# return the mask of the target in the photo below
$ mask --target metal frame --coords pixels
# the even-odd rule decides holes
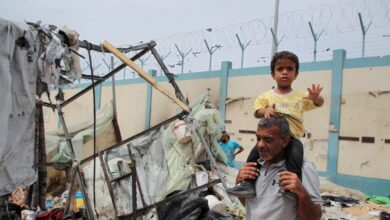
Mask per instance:
[[[362,34],[362,57],[365,57],[365,46],[366,34],[368,31],[372,23],[370,20],[370,22],[366,27],[364,24],[363,19],[361,14],[359,11],[358,15],[361,28]]]
[[[310,32],[311,31],[314,42],[313,57],[313,61],[316,62],[317,54],[317,43],[322,34],[323,34],[324,30],[323,28],[318,35],[318,33],[315,33],[314,29],[311,23],[312,22],[308,22],[310,28]]]
[[[43,106],[52,108],[53,110],[56,109],[58,114],[60,123],[61,123],[68,146],[70,149],[70,155],[73,161],[75,161],[75,155],[72,142],[68,132],[67,128],[63,114],[62,108],[69,104],[86,93],[90,90],[97,86],[101,84],[106,80],[113,76],[121,70],[126,67],[126,64],[122,64],[108,73],[104,77],[99,77],[84,75],[84,79],[91,79],[92,81],[91,85],[87,87],[78,93],[66,100],[61,103],[51,104],[53,103],[42,102]],[[83,179],[81,174],[80,167],[76,165],[75,170],[75,178],[83,194],[84,203],[86,207],[86,212],[88,219],[94,220],[92,208],[88,197],[86,192],[85,183]],[[156,44],[153,40],[151,42],[133,47],[125,48],[120,48],[121,51],[126,52],[132,51],[141,50],[140,52],[135,55],[130,59],[137,60],[152,49]],[[94,45],[86,41],[81,41],[79,46],[85,49],[92,50],[100,52],[108,52],[102,46]],[[74,185],[73,181],[70,185]],[[114,206],[116,211],[115,204]]]
[[[118,181],[131,175],[124,175],[119,178],[111,179],[110,178],[106,169],[107,167],[102,156],[103,153],[124,144],[150,130],[179,118],[183,119],[192,124],[204,147],[208,156],[209,156],[213,166],[215,168],[220,179],[190,190],[175,196],[171,197],[159,202],[145,207],[143,195],[137,175],[135,163],[131,156],[131,151],[128,145],[130,158],[132,162],[131,166],[130,166],[132,179],[133,203],[133,213],[130,214],[134,220],[140,215],[150,209],[165,203],[165,202],[180,198],[181,196],[189,194],[210,186],[211,186],[221,181],[226,189],[226,185],[223,180],[218,166],[211,153],[210,148],[201,134],[194,119],[187,117],[188,112],[183,111],[183,112],[161,123],[134,136],[122,141],[119,138],[119,143],[106,149],[105,150],[94,154],[80,161],[80,165],[94,158],[98,157],[101,162],[101,164],[105,181],[109,188],[110,195],[116,214],[116,218],[121,218],[124,216],[118,216],[113,191],[111,184],[114,181]],[[53,103],[42,102],[43,106],[49,107],[57,110],[68,145],[71,150],[71,156],[72,160],[75,160],[75,156],[72,142],[69,136],[63,115],[62,108],[69,104],[106,80],[113,76],[128,65],[123,63],[102,77],[83,75],[83,79],[91,79],[93,83],[84,89],[61,103],[51,104]],[[176,97],[185,104],[189,104],[186,101],[174,79],[175,75],[169,72],[162,59],[155,48],[156,44],[153,40],[151,42],[133,47],[125,48],[120,48],[120,51],[125,53],[131,51],[142,50],[131,58],[131,61],[135,61],[150,51],[155,58],[174,89]],[[87,215],[89,219],[94,219],[94,217],[89,199],[86,192],[84,180],[82,179],[79,166],[76,166],[75,171],[76,178],[84,195],[84,200],[86,207]],[[80,47],[90,50],[102,52],[109,52],[101,46],[94,45],[86,41],[80,42]],[[144,207],[138,210],[137,209],[137,196],[136,191],[137,183]]]
[[[247,47],[248,47],[251,42],[251,40],[250,40],[247,42],[242,42],[238,34],[236,32],[236,37],[238,41],[241,51],[241,68],[243,68],[244,58],[245,51]]]

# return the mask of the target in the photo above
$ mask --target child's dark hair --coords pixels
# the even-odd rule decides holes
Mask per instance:
[[[281,59],[286,59],[291,60],[294,64],[295,62],[296,70],[297,74],[299,71],[299,61],[298,57],[294,53],[287,51],[279,51],[281,52],[276,52],[272,58],[270,67],[271,69],[271,73],[274,73],[275,66],[277,61]]]
[[[224,130],[222,132],[222,136],[225,135],[230,139],[230,135]]]

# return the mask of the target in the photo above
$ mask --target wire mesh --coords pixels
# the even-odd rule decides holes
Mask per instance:
[[[283,13],[279,14],[278,38],[284,37],[279,46],[278,50],[290,50],[296,53],[302,62],[308,62],[313,61],[313,40],[308,22],[312,23],[315,32],[324,31],[317,43],[317,61],[332,59],[332,51],[336,49],[346,49],[348,58],[361,57],[362,43],[362,34],[358,16],[360,12],[366,24],[373,22],[366,36],[366,56],[378,56],[389,55],[390,47],[390,0],[350,0],[335,4],[323,4],[303,10]],[[252,41],[245,51],[244,67],[264,66],[269,64],[272,39],[270,29],[273,25],[273,17],[266,17],[261,19],[255,19],[245,23],[233,24],[223,27],[211,27],[186,33],[174,34],[166,37],[155,39],[159,53],[164,57],[164,62],[172,73],[181,74],[181,57],[176,48],[175,43],[183,51],[191,51],[185,59],[184,73],[204,71],[208,70],[210,56],[204,42],[205,39],[211,47],[219,47],[213,56],[212,70],[218,70],[222,61],[228,60],[233,62],[233,68],[239,68],[241,61],[241,49],[236,37],[237,33],[243,42]],[[98,61],[94,64],[96,73],[104,74],[109,70],[107,66],[102,64],[101,59],[109,59],[107,54],[94,53],[93,57]],[[161,72],[155,59],[152,58],[142,62],[144,69],[157,69],[160,76]],[[138,76],[127,67],[118,79],[136,78]],[[136,62],[141,65],[140,61]]]

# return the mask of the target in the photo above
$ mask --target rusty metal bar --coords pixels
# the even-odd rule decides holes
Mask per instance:
[[[70,204],[73,199],[74,199],[75,187],[76,169],[72,167],[69,169],[68,169],[70,173],[69,175],[70,183],[67,199],[65,205],[64,215],[65,214],[67,214],[69,212],[70,208]]]
[[[109,78],[127,66],[126,64],[122,64],[116,68],[109,73],[102,77],[102,80],[100,80],[90,85],[78,93],[66,100],[61,104],[61,107],[64,107],[81,96],[86,93],[94,87],[102,83]],[[147,48],[132,57],[131,60],[136,60],[145,54],[150,51],[151,48]],[[54,107],[56,106],[50,103],[44,102],[42,104],[47,107]]]
[[[136,164],[135,160],[132,160],[132,163],[130,167],[131,168],[132,180],[132,216],[133,220],[137,220],[137,194],[136,177]]]
[[[78,182],[80,188],[83,194],[84,203],[86,208],[88,220],[94,220],[94,217],[91,206],[88,196],[87,191],[85,187],[83,179],[81,177],[81,172],[79,167],[78,164],[75,168],[76,172],[76,178]],[[74,150],[71,139],[68,132],[63,114],[61,106],[58,103],[56,106],[58,114],[64,133],[64,135],[70,149],[71,155],[70,155],[73,161],[75,160],[75,155]]]
[[[175,76],[174,74],[170,73],[168,69],[160,56],[155,48],[152,48],[151,51],[156,60],[159,64],[164,73],[168,79],[169,83],[173,86],[175,93],[176,97],[180,100],[188,105],[183,95],[174,78]]]
[[[114,197],[114,194],[112,186],[110,181],[108,175],[106,168],[106,165],[102,157],[102,155],[100,151],[99,153],[98,153],[101,165],[101,167],[103,171],[104,178],[108,188],[111,200],[114,208],[115,213],[116,217],[118,214]]]
[[[129,174],[125,174],[116,178],[110,180],[111,184],[113,182],[117,182],[128,177],[132,175],[132,173],[127,173]]]
[[[104,78],[102,76],[98,76],[94,75],[94,76],[84,74],[83,73],[81,77],[82,79],[86,79],[93,80],[91,79],[98,81],[102,80]]]
[[[175,102],[180,108],[189,113],[191,111],[187,104],[175,96],[169,91],[160,84],[152,77],[134,62],[130,59],[123,53],[119,51],[116,47],[109,42],[104,40],[103,45],[104,47],[112,52],[115,56],[134,70],[139,76],[150,84],[156,89],[163,94],[168,98]]]
[[[122,52],[127,53],[127,52],[140,50],[151,47],[155,47],[156,46],[156,42],[154,41],[149,41],[151,42],[144,43],[139,45],[127,47],[128,48],[117,48]],[[105,49],[100,45],[91,44],[91,50],[99,52],[109,53],[111,52]],[[80,47],[86,49],[88,48],[88,45],[86,44],[90,43],[85,41],[80,41],[79,44]]]
[[[101,151],[103,153],[109,151],[127,143],[134,139],[135,139],[150,131],[158,128],[162,126],[167,123],[171,122],[179,118],[181,118],[188,113],[184,112],[182,112],[178,114],[156,125],[133,136],[118,143]],[[92,155],[80,161],[80,164],[82,164],[92,159],[96,155]]]
[[[194,117],[192,121],[191,120],[188,116],[187,118],[183,119],[190,124],[191,122],[194,128],[194,129],[200,140],[200,142],[205,150],[210,160],[212,165],[215,170],[217,175],[221,180],[222,186],[223,184],[224,189],[226,189],[228,188],[226,182],[224,181],[222,173],[211,151],[210,147],[204,138],[198,126],[198,123],[196,119]],[[228,194],[229,195],[225,198],[231,201],[234,201],[239,202],[237,198],[232,196]]]
[[[143,206],[144,207],[146,206],[146,202],[145,202],[143,193],[140,182],[138,176],[137,171],[135,166],[135,176],[136,182],[138,186],[141,199]],[[127,144],[128,152],[129,152],[129,156],[132,161],[135,161],[132,156],[132,152],[131,149],[130,144]]]

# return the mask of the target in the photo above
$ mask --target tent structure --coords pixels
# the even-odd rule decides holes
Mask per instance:
[[[16,24],[0,18],[1,40],[6,43],[1,45],[0,70],[1,97],[0,130],[1,137],[0,160],[0,195],[3,199],[11,192],[22,186],[30,186],[30,190],[26,197],[29,204],[34,203],[45,208],[45,199],[47,171],[47,165],[67,170],[68,177],[71,181],[66,207],[67,212],[77,187],[82,193],[83,197],[88,219],[94,219],[103,213],[112,213],[106,218],[137,218],[170,201],[181,198],[186,195],[220,183],[226,187],[221,169],[215,159],[225,162],[227,158],[215,144],[220,132],[219,112],[206,106],[207,96],[190,108],[174,79],[174,74],[170,73],[156,50],[154,41],[139,45],[125,48],[116,48],[106,41],[101,45],[95,45],[86,41],[79,41],[77,32],[66,27],[45,26],[39,23]],[[97,123],[95,107],[93,113],[94,119],[89,129],[89,136],[93,137],[93,150],[90,156],[80,162],[75,145],[77,141],[69,130],[63,115],[63,108],[89,91],[95,92],[95,88],[127,66],[131,67],[144,80],[177,104],[183,110],[179,114],[156,126],[126,140],[122,139],[114,110],[111,118],[115,134],[117,144],[101,151],[97,150],[97,129],[101,124]],[[57,112],[62,130],[62,140],[65,150],[60,152],[52,163],[47,163],[42,111],[43,106]],[[91,51],[111,53],[124,62],[103,76],[95,76],[91,65],[91,75],[81,74],[79,59],[84,57],[78,53],[79,46],[87,51],[90,63],[92,63]],[[167,77],[175,92],[171,94],[133,62],[150,51]],[[196,169],[206,169],[197,163],[202,160],[210,160],[211,168],[216,174],[214,181],[192,188]],[[90,85],[68,99],[64,99],[62,86],[80,78],[91,80]],[[175,139],[171,123],[175,121],[183,124],[192,135],[185,140]],[[55,88],[58,92],[55,102],[45,102],[41,100],[42,93],[49,93],[49,88]],[[183,189],[182,193],[166,198],[169,193]],[[130,59],[123,53],[136,52]],[[115,95],[113,95],[113,110],[116,107]],[[97,193],[96,188],[102,189],[104,194]],[[202,128],[202,126],[211,126],[212,130]],[[115,92],[115,80],[112,80],[113,90]],[[232,200],[226,196],[228,203],[233,204]],[[201,127],[199,121],[203,122]]]

